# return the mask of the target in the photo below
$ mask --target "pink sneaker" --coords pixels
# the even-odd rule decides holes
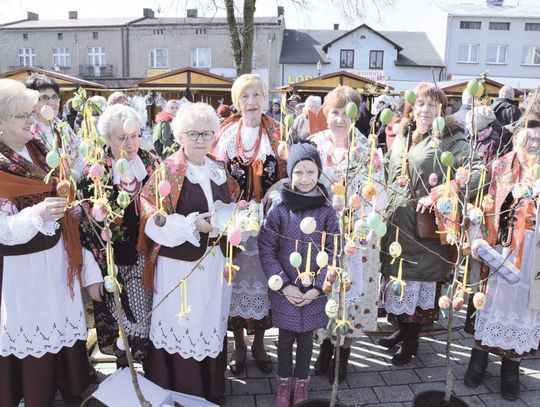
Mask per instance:
[[[277,386],[277,390],[274,402],[274,407],[290,407],[290,402],[292,387],[293,379],[292,377],[286,378],[280,378],[279,375],[276,379]]]
[[[309,377],[305,379],[301,379],[295,378],[294,383],[294,406],[297,406],[308,399],[309,383]]]

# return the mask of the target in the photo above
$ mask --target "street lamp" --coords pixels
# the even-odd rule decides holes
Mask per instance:
[[[321,60],[319,60],[316,65],[317,73],[318,71],[318,76],[320,76],[322,68],[322,64]]]

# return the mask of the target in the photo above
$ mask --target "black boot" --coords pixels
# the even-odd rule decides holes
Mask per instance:
[[[501,394],[504,399],[513,401],[519,398],[520,389],[519,374],[520,361],[514,361],[506,358],[502,358],[501,375]]]
[[[464,381],[465,385],[472,388],[476,388],[481,384],[483,376],[487,367],[489,353],[486,351],[474,348],[473,347],[471,354],[469,363],[468,368],[464,376]]]
[[[342,383],[345,379],[347,374],[347,370],[348,362],[350,354],[350,348],[340,347],[339,363],[338,372],[338,383]],[[335,356],[329,366],[328,375],[330,384],[333,384],[335,377]]]
[[[395,346],[403,340],[403,327],[401,321],[399,321],[399,325],[398,329],[388,336],[380,339],[378,340],[378,344],[389,349]]]
[[[419,343],[418,338],[421,325],[414,323],[403,323],[403,341],[401,346],[399,349],[394,355],[392,359],[392,364],[395,366],[399,366],[407,364],[417,352]]]
[[[320,375],[325,374],[327,370],[331,360],[334,353],[334,347],[332,344],[330,339],[324,339],[320,346],[320,349],[318,357],[314,365],[314,371],[315,375]]]

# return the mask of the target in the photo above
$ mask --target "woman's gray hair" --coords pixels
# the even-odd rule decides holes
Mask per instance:
[[[305,101],[305,107],[312,106],[318,109],[322,106],[322,100],[320,96],[311,95],[307,97]]]
[[[123,122],[129,118],[134,119],[138,124],[139,129],[140,127],[140,120],[139,116],[136,111],[132,108],[128,106],[120,104],[109,106],[104,110],[99,119],[98,124],[98,131],[102,136],[107,137],[112,133],[113,124],[115,121],[119,121]]]
[[[5,120],[25,109],[32,110],[39,98],[39,92],[34,90],[27,89],[24,84],[18,81],[10,79],[0,79],[0,120]]]
[[[174,136],[178,141],[180,133],[188,131],[192,129],[194,123],[202,122],[209,123],[211,131],[217,132],[219,128],[220,122],[216,112],[213,107],[205,103],[198,102],[188,104],[181,107],[172,122],[172,128]]]

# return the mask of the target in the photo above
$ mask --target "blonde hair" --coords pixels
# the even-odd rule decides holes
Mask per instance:
[[[105,137],[109,137],[112,132],[113,128],[113,124],[115,121],[119,121],[123,122],[129,118],[136,120],[140,128],[140,118],[136,111],[132,108],[128,106],[120,104],[109,106],[104,110],[99,119],[98,124],[98,130],[101,135]]]
[[[268,95],[269,89],[267,84],[259,75],[255,74],[243,74],[236,79],[232,86],[231,91],[231,95],[234,106],[240,111],[239,99],[242,93],[247,89],[252,87],[256,87],[260,89],[265,99],[268,99]]]
[[[25,109],[31,111],[39,98],[39,92],[31,89],[27,89],[23,83],[10,79],[0,79],[0,120],[5,120]]]
[[[184,105],[178,111],[172,122],[172,128],[174,136],[178,141],[180,133],[190,130],[194,123],[204,122],[209,124],[212,131],[217,132],[219,128],[220,122],[216,112],[212,106],[202,102],[197,102]]]
[[[324,100],[323,109],[325,116],[328,116],[329,109],[336,108],[340,109],[346,106],[351,101],[357,105],[359,110],[361,106],[361,99],[360,95],[356,90],[351,87],[347,86],[338,86],[326,95]]]

